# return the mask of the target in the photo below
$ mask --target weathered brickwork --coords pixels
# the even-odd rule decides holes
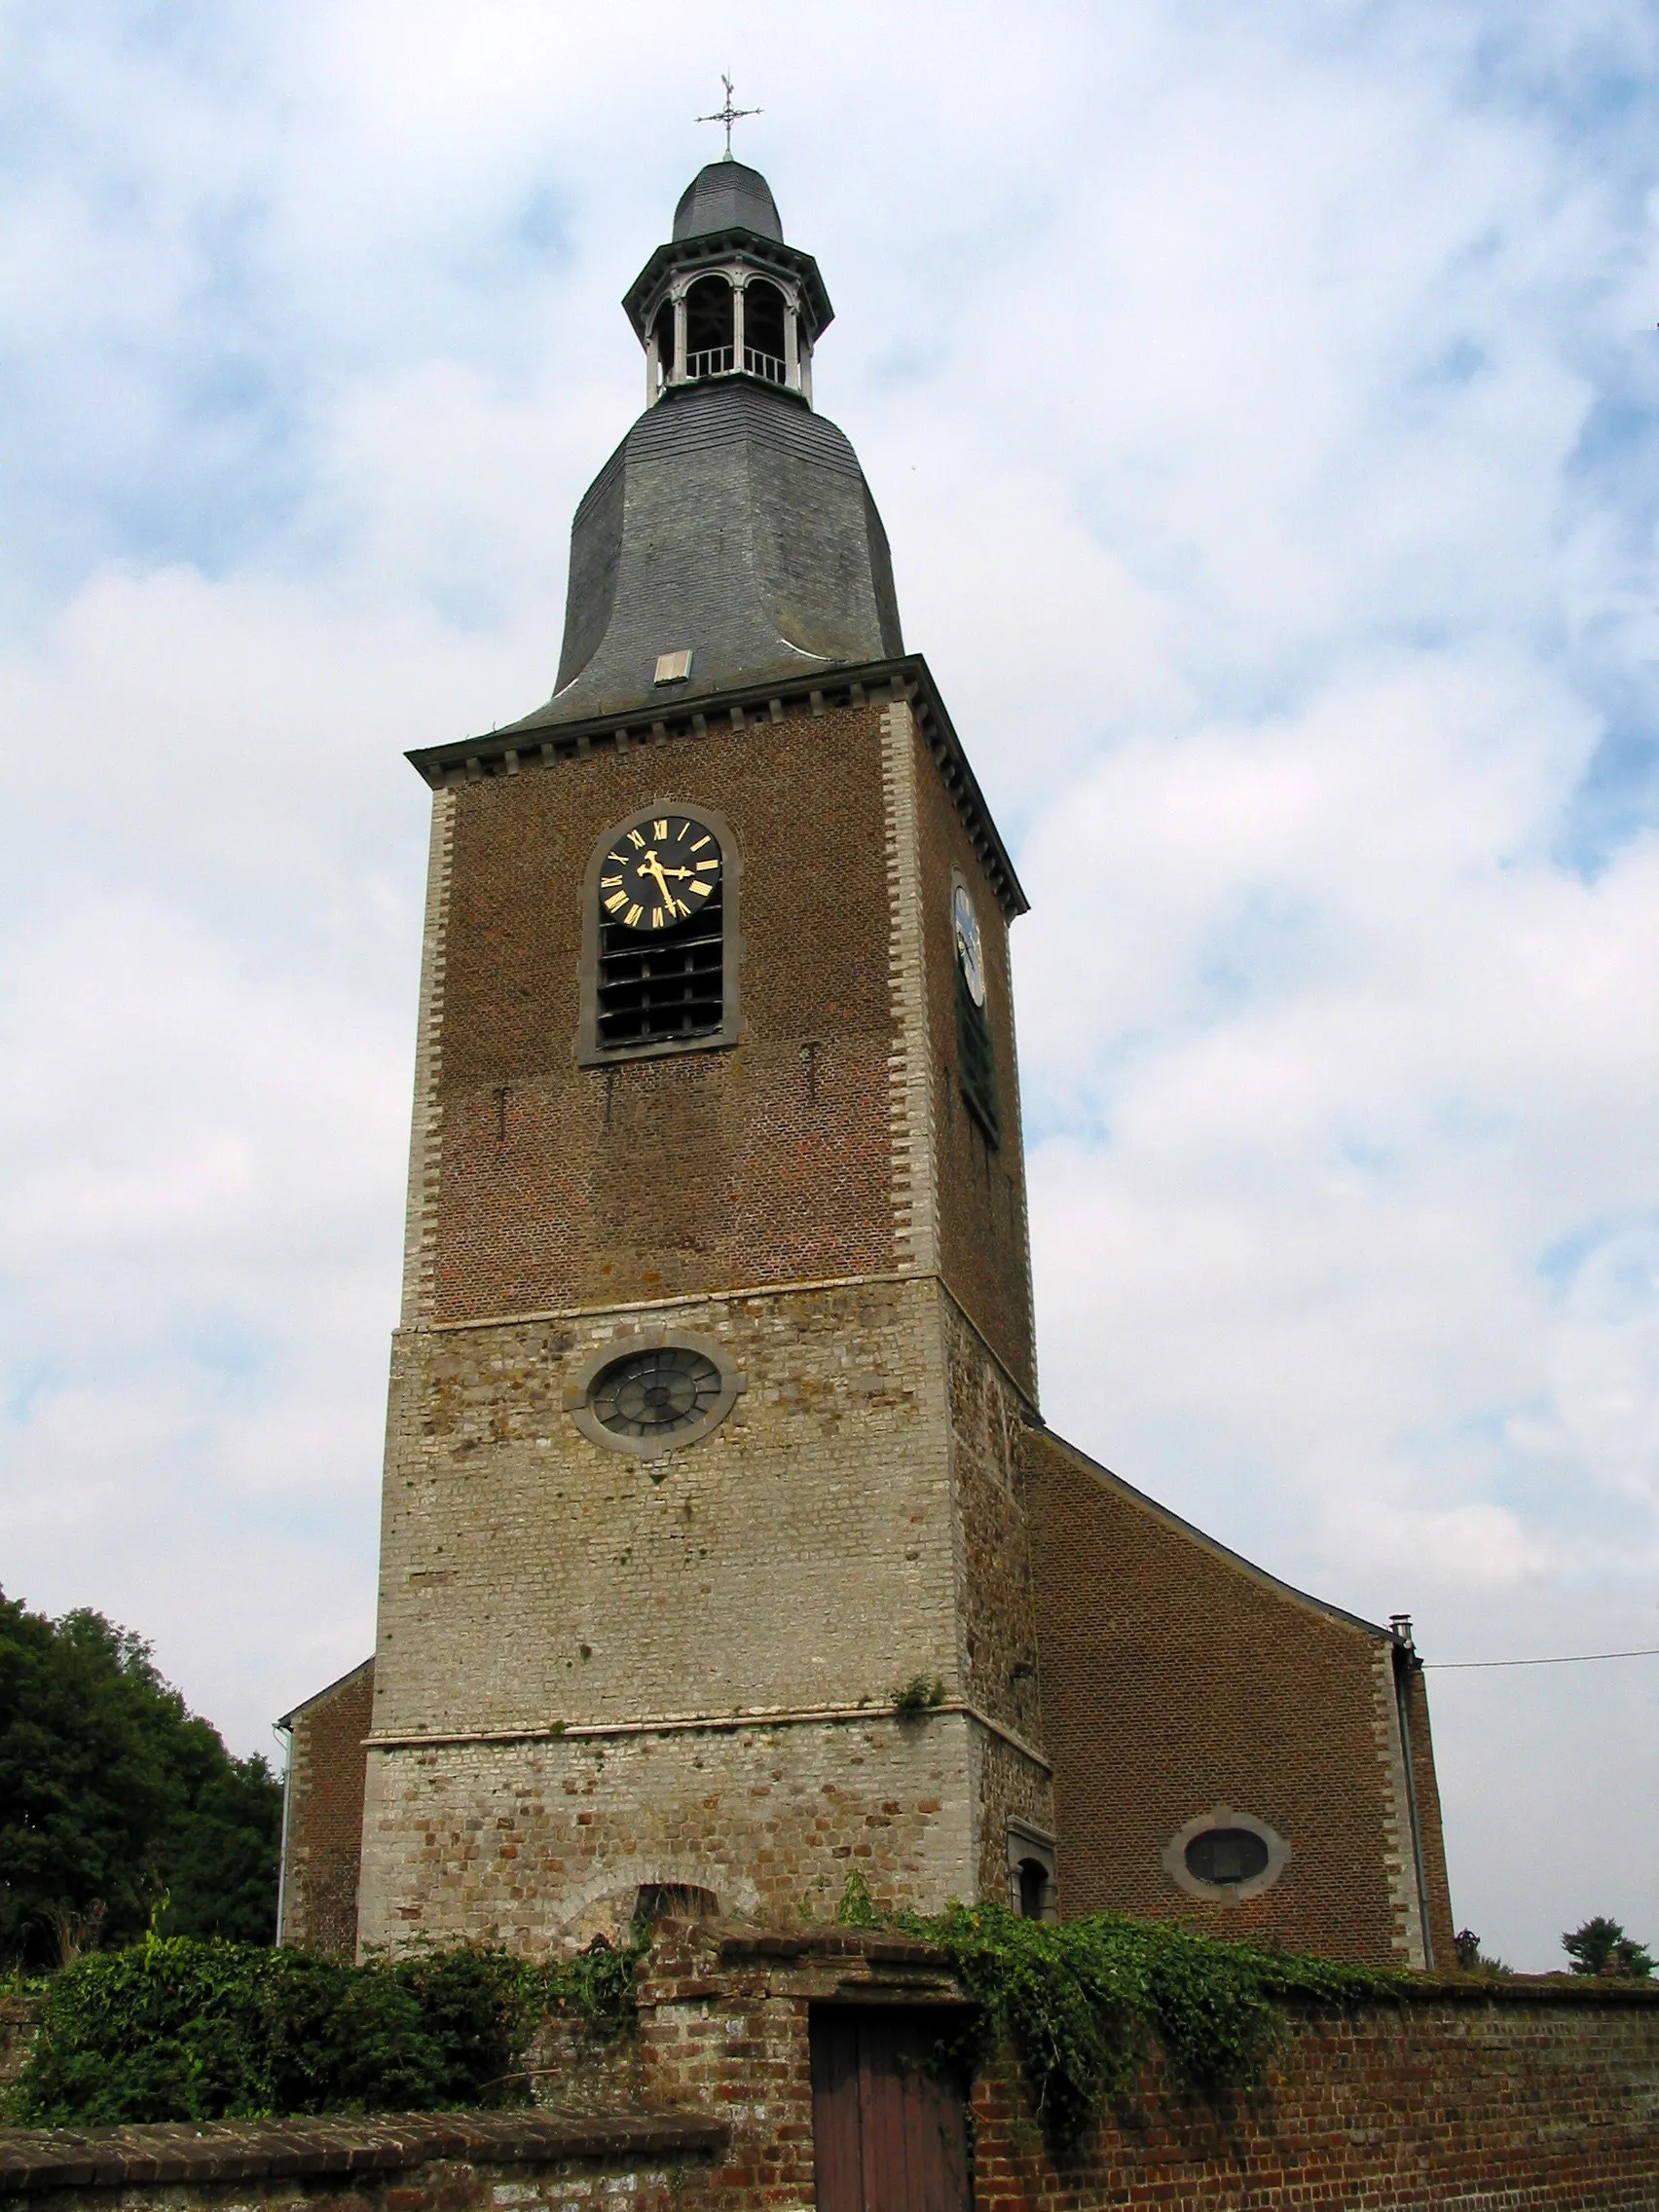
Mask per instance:
[[[612,752],[463,786],[444,795],[455,808],[439,1043],[431,1057],[443,1126],[434,1315],[457,1319],[893,1270],[896,1260],[889,1074],[895,1040],[879,708],[870,706],[713,726],[704,738]],[[715,808],[731,828],[740,876],[727,924],[741,933],[739,1046],[578,1068],[583,877],[594,846],[621,818],[655,803]]]
[[[1058,1907],[1204,1912],[1337,1955],[1421,1962],[1446,1908],[1426,1719],[1412,1731],[1422,1856],[1439,1884],[1424,1923],[1390,1647],[1372,1631],[1297,1601],[1148,1508],[1127,1528],[1123,1499],[1037,1427],[1029,1259],[1006,913],[962,814],[962,766],[942,766],[903,696],[847,691],[709,713],[648,744],[612,731],[549,763],[507,754],[499,775],[457,767],[436,796],[423,992],[404,1327],[394,1347],[359,1939],[490,1931],[534,1951],[616,1924],[643,1882],[689,1882],[735,1911],[786,1918],[837,1898],[851,1862],[892,1902],[1007,1896],[1010,1819],[1059,1837]],[[739,1020],[735,1044],[580,1066],[585,877],[602,839],[645,806],[702,808],[724,827]],[[586,1375],[645,1332],[683,1333],[722,1357],[736,1399],[712,1434],[649,1461],[608,1449],[573,1419]],[[1291,1870],[1262,1898],[1213,1909],[1174,1888],[1158,1856],[1183,1823],[1230,1800],[1291,1837]],[[951,896],[960,878],[978,911],[1003,1136],[991,1146],[961,1095]],[[920,1678],[940,1702],[925,1720],[900,1722],[894,1693]]]
[[[1659,2006],[1621,2008],[1535,1994],[1501,2003],[1460,1991],[1440,2002],[1429,1991],[1402,2007],[1343,2015],[1297,2009],[1264,2087],[1217,2112],[1181,2097],[1161,2064],[1154,2064],[1090,2147],[1081,2168],[1058,2172],[1045,2151],[1014,2056],[1006,2051],[976,2086],[976,2212],[1089,2212],[1104,2204],[1154,2203],[1169,2212],[1208,2212],[1221,2205],[1272,2212],[1378,2206],[1381,2212],[1637,2212],[1659,2205]]]
[[[383,1533],[378,1733],[448,1732],[883,1701],[918,1672],[956,1683],[956,1631],[952,1518],[936,1284],[888,1282],[830,1290],[701,1301],[660,1310],[414,1334],[398,1342]],[[728,1419],[702,1442],[647,1463],[589,1442],[566,1410],[571,1381],[590,1355],[649,1322],[691,1329],[725,1346],[745,1384]]]
[[[724,2156],[728,2130],[720,2120],[684,2113],[611,2112],[602,2117],[516,2112],[168,2125],[49,2131],[0,2130],[0,2201],[37,2206],[47,2212],[690,2212],[711,2201],[712,2172]]]
[[[339,1957],[351,1958],[355,1948],[364,1791],[365,1743],[371,1724],[375,1665],[371,1659],[284,1717],[283,1725],[291,1730],[278,1941]]]
[[[1183,1918],[1224,1932],[1274,1937],[1299,1950],[1370,1964],[1417,1964],[1401,1892],[1414,1876],[1391,1690],[1392,1642],[1374,1630],[1274,1584],[1089,1463],[1049,1432],[1027,1431],[1022,1442],[1036,1547],[1046,1744],[1054,1764],[1061,1916],[1100,1909]],[[1160,1855],[1186,1823],[1219,1805],[1266,1822],[1289,1841],[1293,1858],[1277,1883],[1252,1898],[1213,1903],[1177,1888]],[[1417,1731],[1419,1823],[1439,1835],[1427,1725]],[[1443,1858],[1427,1861],[1431,1929],[1451,1934]]]
[[[1048,2153],[1014,2052],[998,2051],[972,2086],[974,2212],[1146,2204],[1201,2212],[1223,2205],[1263,2212],[1376,2206],[1382,2212],[1439,2212],[1448,2205],[1521,2212],[1629,2212],[1659,2205],[1659,1994],[1607,1992],[1575,1984],[1479,1985],[1456,1980],[1410,1989],[1401,2002],[1346,2013],[1294,2006],[1263,2086],[1213,2108],[1180,2094],[1157,2053],[1095,2135],[1081,2165],[1060,2171]],[[812,2202],[810,2037],[814,2009],[850,2004],[918,2007],[943,2030],[959,1993],[928,1945],[848,1931],[751,1934],[706,1926],[666,1932],[642,1983],[642,2075],[649,2097],[724,2117],[733,2133],[712,2184],[734,2206]]]
[[[1036,1746],[1042,1742],[1037,1604],[1020,1442],[1028,1417],[1024,1402],[974,1329],[950,1302],[943,1307],[954,1483],[961,1555],[958,1570],[960,1663],[964,1696]]]
[[[1659,1995],[1621,1995],[1570,1984],[1489,1986],[1426,1982],[1394,2004],[1345,2013],[1290,2007],[1285,2035],[1262,2086],[1216,2109],[1180,2094],[1156,2054],[1090,2143],[1081,2166],[1059,2171],[1047,2151],[1014,2052],[1003,2048],[973,2083],[975,2212],[1042,2206],[1071,2212],[1117,2204],[1158,2204],[1181,2212],[1377,2206],[1380,2212],[1438,2212],[1447,2205],[1536,2212],[1631,2212],[1659,2205]],[[707,1927],[667,1932],[642,1982],[642,2076],[651,2098],[723,2116],[733,2133],[713,2184],[734,2205],[812,2202],[810,2037],[814,2009],[850,2004],[918,2007],[943,2029],[959,1993],[928,1945],[848,1931],[749,1934]]]
[[[765,1923],[831,1916],[853,1870],[881,1901],[934,1909],[972,1890],[969,1718],[943,1712],[901,1721],[889,1711],[875,1717],[788,1724],[376,1750],[370,1759],[361,1923],[365,1941],[402,1941],[415,1935],[463,1935],[500,1941],[529,1956],[569,1948],[627,1927],[642,1884],[682,1884],[712,1892],[726,1911]]]

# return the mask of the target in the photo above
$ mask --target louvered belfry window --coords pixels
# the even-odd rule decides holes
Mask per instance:
[[[619,831],[601,862],[598,884],[595,1042],[602,1051],[687,1042],[720,1032],[725,1020],[725,874],[719,838],[706,823],[679,808]]]

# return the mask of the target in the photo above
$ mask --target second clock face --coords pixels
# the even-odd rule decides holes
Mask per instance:
[[[708,826],[685,814],[672,813],[641,823],[621,835],[606,857],[600,871],[599,898],[605,920],[636,931],[659,931],[682,925],[707,906],[720,881],[721,860],[719,845]]]
[[[975,1005],[982,1008],[985,1002],[985,980],[982,942],[978,924],[972,899],[965,885],[959,883],[955,887],[953,901],[953,922],[957,955],[968,990]]]

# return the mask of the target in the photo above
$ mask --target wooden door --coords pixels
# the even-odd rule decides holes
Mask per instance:
[[[814,2008],[811,2022],[817,2212],[971,2212],[966,2115],[962,2093],[931,2069],[944,2023],[940,2014],[914,2009]]]

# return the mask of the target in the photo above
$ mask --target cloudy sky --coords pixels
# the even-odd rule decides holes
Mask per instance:
[[[929,655],[1034,900],[1016,938],[1046,1412],[1089,1452],[1286,1577],[1375,1618],[1409,1610],[1432,1663],[1659,1646],[1659,762],[1653,556],[1659,504],[1659,17],[1634,0],[1126,0],[1086,5],[575,5],[540,0],[0,0],[0,1582],[40,1609],[93,1604],[153,1639],[159,1663],[239,1749],[272,1749],[270,1718],[369,1650],[386,1351],[395,1308],[426,796],[400,753],[511,719],[552,687],[571,509],[641,403],[641,355],[616,304],[718,134],[694,123],[731,66],[790,237],[818,254],[839,314],[817,359],[818,400],[858,445],[892,536],[908,644]],[[1658,1939],[1659,1659],[1431,1675],[1456,1915],[1520,1966],[1549,1966],[1560,1930],[1601,1910]]]

